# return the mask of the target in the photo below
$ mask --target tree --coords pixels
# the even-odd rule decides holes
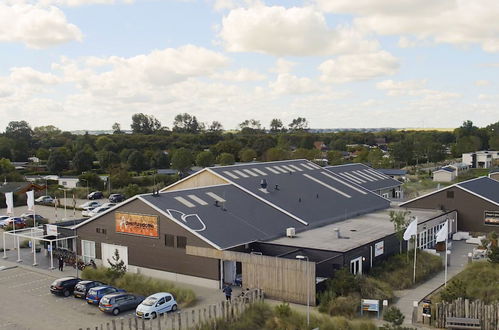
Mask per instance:
[[[120,158],[118,154],[112,151],[102,150],[101,150],[96,153],[96,157],[99,163],[100,167],[104,170],[106,170],[113,166],[118,165],[120,162]]]
[[[39,148],[36,152],[36,157],[37,157],[41,160],[47,160],[50,154],[49,150],[45,148]]]
[[[231,165],[235,163],[234,155],[233,155],[229,153],[221,153],[217,158],[217,163],[219,163],[221,165]]]
[[[400,243],[399,250],[400,248],[400,253],[402,253],[402,243],[403,239],[404,231],[408,224],[408,220],[406,220],[406,216],[410,215],[410,211],[393,211],[393,210],[389,212],[390,220],[393,224],[395,233]]]
[[[225,140],[219,142],[212,147],[213,150],[215,154],[226,153],[230,153],[235,156],[236,154],[237,156],[239,152],[242,148],[242,144],[235,140]]]
[[[298,118],[293,119],[291,123],[288,126],[291,131],[303,131],[308,129],[308,122],[306,118],[300,117],[296,117]]]
[[[91,172],[85,172],[78,176],[78,178],[80,181],[81,186],[86,186],[88,183],[88,187],[93,189],[100,190],[103,188],[104,184],[100,176],[95,173]]]
[[[146,115],[142,113],[137,113],[132,116],[132,122],[131,126],[133,133],[140,134],[153,134],[161,129],[161,125],[160,121],[155,118],[154,116],[150,115]]]
[[[128,185],[132,182],[132,179],[130,175],[127,170],[121,167],[117,166],[116,167],[110,168],[110,179],[112,183],[113,187],[118,188],[126,187]]]
[[[172,168],[176,169],[177,170],[182,174],[186,174],[187,172],[191,167],[194,161],[192,153],[189,149],[181,148],[174,151],[172,157]]]
[[[266,151],[264,157],[266,161],[275,161],[289,159],[289,153],[285,150],[281,148],[275,147],[271,148]]]
[[[281,120],[276,118],[275,118],[271,120],[270,127],[270,132],[272,133],[276,133],[285,131],[284,126]]]
[[[253,134],[262,133],[262,127],[260,121],[255,119],[248,119],[250,120],[246,120],[239,124],[239,126],[241,130],[241,134]]]
[[[327,157],[329,165],[338,165],[343,163],[343,155],[341,151],[333,150],[327,152]]]
[[[389,306],[383,313],[383,320],[384,320],[391,323],[392,325],[396,326],[400,326],[403,322],[405,318],[405,317],[402,313],[398,308],[394,306]]]
[[[98,150],[104,150],[115,151],[118,149],[117,146],[112,139],[107,136],[99,136],[95,142],[95,145]]]
[[[83,149],[85,150],[80,150],[76,152],[72,160],[72,166],[74,170],[78,173],[80,173],[91,169],[92,167],[94,156],[92,151],[88,149]]]
[[[211,125],[209,126],[208,131],[216,133],[219,133],[223,131],[223,127],[221,123],[217,121],[213,121]]]
[[[127,160],[127,164],[132,171],[135,171],[140,172],[148,168],[147,160],[144,156],[144,154],[140,151],[136,150],[132,152],[131,152]]]
[[[47,161],[47,167],[50,172],[58,174],[60,173],[64,170],[68,168],[68,161],[67,156],[65,152],[59,148],[51,151],[49,157]]]
[[[196,116],[192,116],[187,113],[182,113],[184,114],[179,114],[175,116],[174,120],[173,129],[174,132],[185,133],[189,133],[196,134],[201,132],[204,128],[204,124],[198,122]]]
[[[239,152],[239,159],[243,162],[250,162],[256,159],[257,155],[256,151],[250,148],[245,148]]]
[[[215,159],[214,155],[209,151],[203,151],[199,153],[198,153],[196,157],[196,165],[203,167],[208,167],[213,166]]]
[[[17,140],[21,140],[26,142],[29,144],[31,141],[33,135],[33,131],[29,125],[26,121],[22,120],[23,121],[11,121],[7,126],[5,132],[5,136],[12,139]]]
[[[170,160],[168,154],[163,151],[159,150],[154,153],[153,154],[151,158],[151,167],[155,169],[162,169],[169,168],[170,166]]]
[[[108,275],[112,280],[113,281],[117,279],[122,277],[126,272],[126,266],[123,260],[120,259],[120,257],[118,249],[115,249],[114,254],[112,257],[112,260],[108,259],[107,260],[110,266],[107,270]]]
[[[112,125],[113,133],[114,134],[122,134],[123,132],[121,130],[121,124],[120,124],[117,122],[116,122]]]

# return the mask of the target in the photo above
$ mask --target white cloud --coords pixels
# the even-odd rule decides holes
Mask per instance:
[[[53,6],[45,7],[38,5],[22,4],[6,5],[0,3],[0,42],[20,42],[31,48],[44,48],[73,41],[82,41],[82,32],[74,25],[69,23],[61,10]]]
[[[343,55],[336,58],[328,60],[319,65],[319,69],[321,72],[321,80],[325,82],[343,83],[347,82],[367,80],[382,76],[395,74],[399,67],[399,60],[386,51],[379,51],[374,53],[360,54]]]
[[[16,84],[20,84],[24,83],[36,85],[53,85],[58,83],[61,81],[60,78],[53,74],[49,73],[45,73],[35,70],[30,67],[13,67],[11,71],[10,77],[12,82]]]
[[[280,58],[276,60],[276,65],[268,70],[271,72],[280,74],[289,73],[291,72],[293,68],[298,63],[290,61]]]
[[[272,91],[277,94],[302,94],[309,93],[314,91],[318,88],[311,79],[304,77],[299,77],[292,75],[288,73],[284,73],[278,75],[275,81],[269,83],[269,86]]]
[[[27,2],[34,2],[43,5],[69,6],[72,7],[86,5],[95,5],[93,4],[102,5],[107,5],[112,4],[123,3],[130,4],[135,2],[135,0],[33,0],[29,1]]]
[[[258,72],[254,71],[244,68],[234,71],[225,71],[221,73],[215,73],[211,78],[222,80],[239,82],[256,81],[261,81],[266,79],[265,75]]]
[[[471,1],[465,0],[444,0],[440,1],[428,0],[403,0],[399,1],[383,0],[372,1],[368,0],[351,1],[347,0],[316,0],[322,9],[330,12],[352,14],[358,16],[354,20],[354,26],[364,31],[371,31],[384,35],[407,35],[414,36],[418,41],[427,39],[433,42],[460,45],[479,44],[486,52],[499,52],[499,2],[492,0]],[[403,47],[409,44],[402,42]]]
[[[387,96],[412,96],[423,97],[423,100],[430,101],[437,101],[444,100],[453,99],[461,97],[461,94],[453,92],[439,91],[426,88],[427,80],[418,80],[400,81],[386,80],[376,84],[376,88],[385,91]]]
[[[477,86],[481,86],[480,87],[484,86],[488,86],[490,85],[490,81],[486,80],[478,80],[473,83]]]
[[[320,55],[328,55],[372,51],[379,47],[378,41],[367,40],[356,30],[342,26],[335,29],[329,27],[323,14],[312,7],[298,7],[286,8],[278,6],[265,6],[260,4],[249,8],[240,8],[232,10],[223,18],[222,27],[219,35],[222,40],[226,50],[233,52],[256,52],[280,56],[291,55],[297,56]]]

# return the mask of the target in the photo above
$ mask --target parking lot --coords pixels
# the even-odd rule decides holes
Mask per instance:
[[[97,325],[114,319],[133,317],[133,311],[126,312],[116,317],[100,312],[96,306],[88,305],[84,300],[71,297],[66,298],[53,295],[49,291],[49,286],[55,280],[54,276],[32,271],[25,268],[17,267],[0,271],[0,304],[1,308],[0,319],[0,329],[76,329],[89,327],[93,328]]]

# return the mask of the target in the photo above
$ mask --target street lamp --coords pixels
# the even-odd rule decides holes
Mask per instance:
[[[58,188],[58,190],[60,190],[64,191],[64,218],[66,221],[67,217],[67,204],[66,191],[69,189],[63,188]]]
[[[301,260],[306,260],[307,262],[306,266],[307,288],[307,327],[309,327],[310,315],[310,292],[309,285],[310,287],[309,271],[309,267],[308,263],[309,259],[308,256],[301,255],[297,255],[296,258],[296,259]]]

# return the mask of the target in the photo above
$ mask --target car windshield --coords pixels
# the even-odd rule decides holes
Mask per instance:
[[[58,280],[57,280],[53,282],[52,285],[53,286],[58,286],[62,283]]]
[[[157,301],[158,299],[155,297],[150,297],[146,299],[145,299],[142,304],[146,306],[150,306],[154,305]]]
[[[95,291],[97,290],[93,288],[89,290],[88,293],[88,294],[95,295],[97,291]]]
[[[110,298],[106,297],[103,297],[101,300],[102,304],[108,304],[110,302]]]

